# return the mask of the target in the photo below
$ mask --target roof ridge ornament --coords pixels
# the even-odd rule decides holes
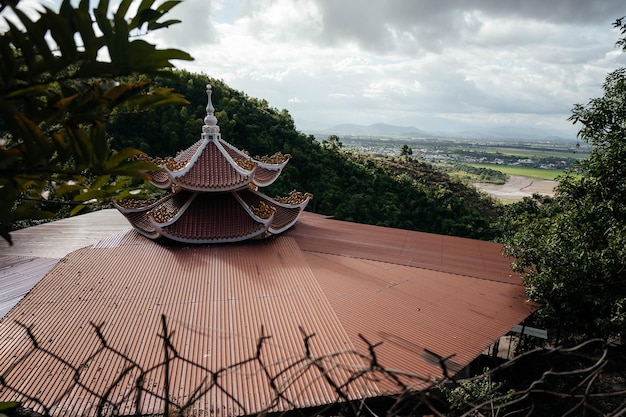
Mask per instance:
[[[215,109],[212,103],[212,88],[210,84],[206,84],[206,88],[208,103],[206,109],[207,114],[204,120],[204,124],[202,128],[202,139],[219,139],[221,135],[219,134],[220,130],[218,125],[218,121],[214,114]]]
[[[294,225],[311,198],[311,194],[294,192],[279,201],[260,192],[257,188],[269,186],[278,178],[291,156],[278,152],[271,156],[251,158],[249,154],[222,139],[212,100],[212,87],[207,83],[206,88],[208,101],[200,140],[178,153],[176,157],[156,158],[144,157],[158,164],[162,170],[147,172],[152,184],[170,194],[155,201],[141,204],[132,200],[122,200],[114,203],[115,207],[127,218],[136,231],[150,239],[167,238],[178,242],[206,244],[235,242],[250,239],[259,239],[282,233]]]

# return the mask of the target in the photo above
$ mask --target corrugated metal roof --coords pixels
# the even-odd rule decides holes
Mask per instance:
[[[526,302],[519,277],[511,274],[498,244],[335,221],[305,212],[297,225],[284,235],[268,240],[216,246],[189,246],[155,243],[131,231],[121,232],[66,257],[10,313],[0,325],[0,368],[4,379],[14,388],[0,390],[0,399],[21,401],[36,406],[17,392],[38,397],[57,415],[94,415],[98,396],[112,386],[121,372],[133,362],[143,369],[157,367],[145,375],[146,387],[156,395],[144,394],[141,413],[162,412],[163,402],[155,396],[164,389],[163,351],[160,323],[161,313],[167,317],[173,345],[181,357],[172,361],[169,371],[174,402],[181,403],[197,388],[207,389],[189,413],[236,415],[325,404],[337,400],[337,395],[316,368],[303,366],[304,344],[300,327],[311,337],[311,353],[318,355],[354,350],[367,356],[367,348],[359,333],[372,342],[384,342],[376,350],[380,364],[431,379],[442,372],[432,352],[442,356],[454,355],[447,364],[451,372],[460,369],[531,313],[535,307]],[[138,374],[136,367],[110,391],[110,400],[119,406],[121,414],[135,413],[132,392]],[[342,382],[367,365],[359,355],[346,354],[327,362],[333,380]],[[372,397],[398,388],[386,383],[361,380],[350,387],[349,398]],[[25,330],[16,321],[30,328],[43,349],[48,349],[55,357],[32,348]],[[275,382],[285,395],[279,401],[262,368],[274,375],[286,370]],[[101,326],[103,338],[127,359],[109,349],[103,350],[90,322]],[[269,334],[259,360],[245,361],[255,355],[258,337]]]
[[[14,243],[11,247],[4,239],[0,239],[0,255],[4,255],[51,258],[60,259],[70,252],[93,244],[108,236],[121,230],[129,230],[130,226],[127,221],[117,210],[108,209],[76,216],[42,224],[11,232],[11,236]]]
[[[57,262],[57,259],[28,257],[8,256],[4,256],[0,255],[0,320],[24,297],[37,282],[44,277]]]
[[[440,271],[521,285],[521,276],[513,273],[509,265],[513,261],[502,256],[501,245],[491,242],[441,235],[346,222],[329,219],[323,216],[306,213],[306,219],[302,219],[289,234],[297,240],[302,250],[373,260]]]
[[[11,247],[4,239],[0,239],[0,321],[58,261],[70,252],[95,243],[117,231],[130,229],[124,218],[115,210],[105,210],[75,217],[47,223],[11,232],[12,239],[14,243]]]

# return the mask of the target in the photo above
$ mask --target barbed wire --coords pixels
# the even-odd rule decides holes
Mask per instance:
[[[319,406],[314,415],[391,416],[483,416],[544,415],[546,409],[559,410],[561,416],[585,415],[618,417],[626,415],[626,388],[623,375],[619,380],[619,369],[612,380],[606,378],[615,363],[611,358],[609,344],[599,339],[588,340],[571,347],[538,348],[519,355],[474,377],[461,379],[450,364],[453,355],[444,357],[432,352],[427,353],[436,360],[442,376],[434,379],[387,368],[379,360],[377,349],[382,342],[373,342],[359,334],[367,349],[367,354],[351,350],[329,353],[319,356],[314,355],[310,342],[317,336],[300,327],[303,352],[287,361],[272,363],[265,360],[262,353],[271,335],[267,335],[262,326],[254,350],[246,358],[215,370],[188,358],[173,344],[173,334],[163,314],[159,335],[162,358],[150,366],[145,367],[125,353],[108,343],[102,331],[103,324],[90,323],[98,340],[98,347],[78,365],[40,344],[31,326],[17,322],[27,335],[32,347],[0,372],[0,390],[7,399],[18,398],[26,409],[45,416],[72,415],[110,416],[155,414],[144,404],[157,402],[163,406],[159,413],[165,416],[194,415],[194,406],[210,393],[216,393],[229,399],[237,408],[236,415],[291,413],[299,415],[312,415],[313,411],[301,409],[289,394],[304,375],[312,371],[316,372],[315,384],[325,384],[335,396],[335,400]],[[55,398],[47,399],[22,386],[22,382],[11,380],[10,375],[28,362],[36,354],[43,354],[70,370],[72,382]],[[250,365],[256,365],[272,392],[272,401],[262,409],[246,409],[245,403],[220,380],[222,376]],[[85,374],[91,362],[104,354],[122,359],[122,364],[104,390],[90,384]],[[175,361],[200,370],[202,376],[182,399],[173,394],[177,389],[172,384],[172,369]],[[61,403],[77,391],[98,399],[91,410],[63,410]],[[368,398],[356,398],[362,387],[384,383],[394,388],[388,393]],[[362,360],[363,366],[348,365],[343,361],[348,354]],[[527,372],[532,368],[539,373],[525,379],[514,374]],[[462,403],[451,401],[449,394],[453,391],[462,395]],[[348,378],[338,378],[338,369],[348,374]],[[155,383],[155,374],[162,374],[161,384]]]

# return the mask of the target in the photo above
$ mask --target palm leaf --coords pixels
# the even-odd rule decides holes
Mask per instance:
[[[14,11],[19,18],[22,25],[24,25],[26,31],[29,35],[29,40],[33,43],[33,47],[35,48],[37,53],[41,58],[48,69],[49,70],[55,66],[55,59],[45,38],[46,29],[42,24],[33,22],[28,16],[19,9],[15,9]]]
[[[141,0],[134,16],[127,17],[137,0],[122,0],[116,11],[112,12],[109,0],[100,0],[94,10],[90,10],[90,0],[80,0],[79,6],[72,6],[72,0],[63,0],[58,13],[47,7],[36,20],[15,9],[16,22],[7,21],[8,30],[0,35],[0,116],[3,128],[10,132],[11,144],[0,149],[0,199],[3,203],[0,213],[0,235],[9,240],[7,224],[14,220],[35,217],[42,211],[34,204],[19,200],[19,195],[39,199],[41,191],[55,181],[57,194],[68,198],[78,192],[77,205],[71,213],[79,213],[84,207],[83,202],[95,198],[106,198],[126,191],[131,182],[108,179],[108,175],[150,179],[146,172],[160,169],[153,163],[133,158],[142,153],[134,148],[112,153],[105,124],[110,114],[120,108],[133,109],[147,109],[166,104],[188,104],[182,96],[167,89],[148,91],[150,80],[128,81],[113,86],[116,77],[143,74],[169,74],[173,59],[192,60],[191,55],[176,49],[161,49],[145,40],[131,38],[131,31],[139,29],[156,30],[179,22],[174,19],[161,19],[180,1],[170,0],[155,6],[155,0]],[[90,184],[84,171],[103,175]],[[66,183],[71,179],[77,183]]]
[[[65,65],[70,65],[76,63],[78,56],[77,46],[74,37],[74,32],[70,24],[72,15],[67,10],[69,9],[61,7],[62,8],[58,15],[49,9],[40,18],[47,24],[50,34],[59,48],[60,49],[61,57]]]
[[[129,25],[131,29],[139,29],[144,23],[148,22],[153,19],[161,18],[161,13],[151,8],[154,3],[154,0],[142,0],[139,7],[139,11],[136,15],[131,21]]]
[[[15,50],[11,46],[10,38],[7,36],[0,36],[0,88],[4,89],[12,85],[17,68],[18,67]]]

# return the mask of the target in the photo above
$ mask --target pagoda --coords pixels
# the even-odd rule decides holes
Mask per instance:
[[[208,103],[200,140],[174,157],[149,159],[158,164],[162,171],[148,172],[152,185],[169,192],[163,197],[153,201],[133,199],[115,201],[114,205],[127,219],[137,232],[151,239],[163,237],[186,243],[223,243],[262,238],[281,233],[293,226],[312,197],[310,194],[293,191],[286,197],[273,199],[258,191],[260,187],[270,186],[278,177],[291,156],[279,152],[271,156],[253,158],[222,139],[211,97],[211,86],[207,85]]]

